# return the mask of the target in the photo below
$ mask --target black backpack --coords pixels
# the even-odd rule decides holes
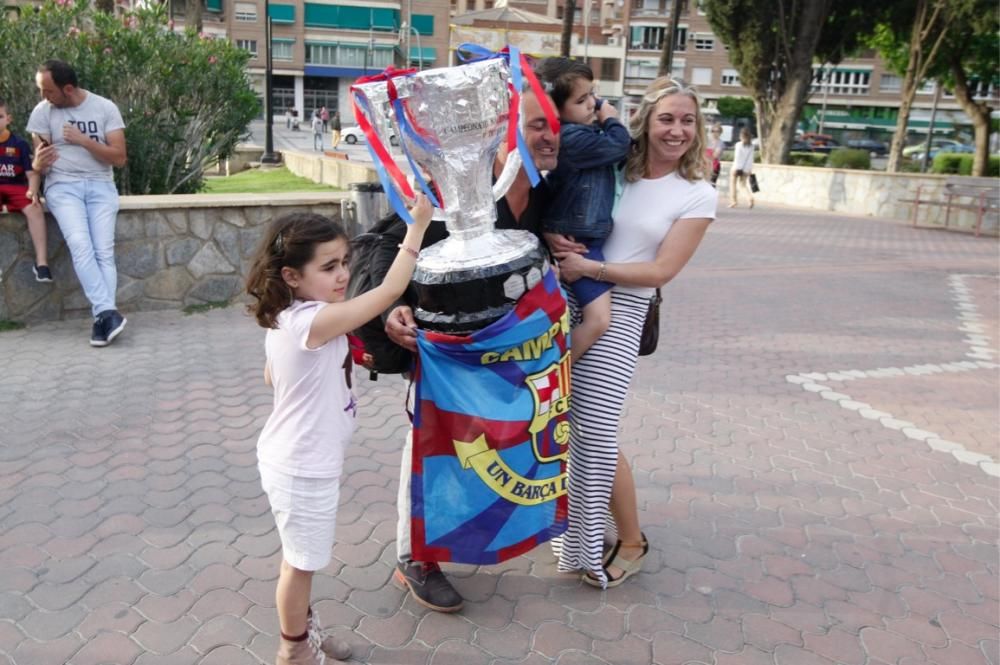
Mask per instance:
[[[371,230],[357,235],[351,241],[351,275],[347,291],[347,298],[353,298],[381,284],[398,252],[398,246],[405,234],[406,224],[397,214],[391,213],[377,222]],[[370,370],[372,379],[376,381],[378,373],[397,374],[411,370],[412,354],[390,340],[385,332],[383,318],[380,314],[353,331],[353,335],[359,339],[364,347],[364,353],[370,356],[370,360],[363,365]]]

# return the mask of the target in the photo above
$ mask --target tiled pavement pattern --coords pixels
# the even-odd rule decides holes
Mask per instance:
[[[786,380],[786,376],[963,361],[967,350],[948,276],[983,275],[967,281],[995,348],[997,242],[873,220],[761,208],[724,211],[691,266],[667,291],[660,352],[641,362],[622,437],[636,472],[644,528],[653,548],[641,574],[621,587],[601,593],[557,571],[546,547],[498,567],[451,567],[468,605],[451,617],[423,610],[390,582],[399,453],[406,425],[399,382],[361,380],[362,418],[346,467],[334,563],[315,580],[316,607],[327,624],[353,641],[357,662],[398,665],[546,664],[865,665],[999,665],[998,478]],[[254,439],[271,407],[262,379],[262,332],[234,308],[207,314],[134,313],[123,337],[107,350],[87,347],[87,322],[55,322],[0,337],[0,664],[39,665],[271,663],[276,649],[273,591],[280,548],[255,470]],[[853,397],[997,460],[998,373],[993,367],[835,384]]]

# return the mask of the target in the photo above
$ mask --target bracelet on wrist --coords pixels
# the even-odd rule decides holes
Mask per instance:
[[[412,248],[402,243],[398,244],[398,248],[406,252],[411,255],[415,259],[419,259],[419,251]]]
[[[606,262],[601,262],[599,270],[596,277],[595,276],[596,281],[602,282],[606,281]]]

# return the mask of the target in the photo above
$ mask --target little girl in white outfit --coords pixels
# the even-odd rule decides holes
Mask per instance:
[[[409,227],[398,254],[381,285],[349,301],[344,299],[349,278],[349,242],[342,228],[327,217],[296,212],[273,221],[257,253],[247,281],[247,292],[256,300],[248,308],[266,332],[265,382],[274,387],[274,408],[261,433],[257,446],[260,477],[274,516],[282,546],[282,561],[276,595],[281,637],[276,665],[323,665],[327,655],[342,660],[350,656],[350,647],[342,641],[322,637],[318,619],[310,607],[312,573],[327,566],[331,559],[344,451],[354,429],[357,405],[351,391],[352,363],[346,334],[381,313],[401,296],[410,280],[433,207],[420,195],[411,212],[414,223]]]

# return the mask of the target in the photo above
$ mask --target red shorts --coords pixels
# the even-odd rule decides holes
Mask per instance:
[[[32,203],[32,201],[26,195],[28,189],[27,185],[0,185],[0,205],[6,204],[7,208],[9,212],[18,212]]]

